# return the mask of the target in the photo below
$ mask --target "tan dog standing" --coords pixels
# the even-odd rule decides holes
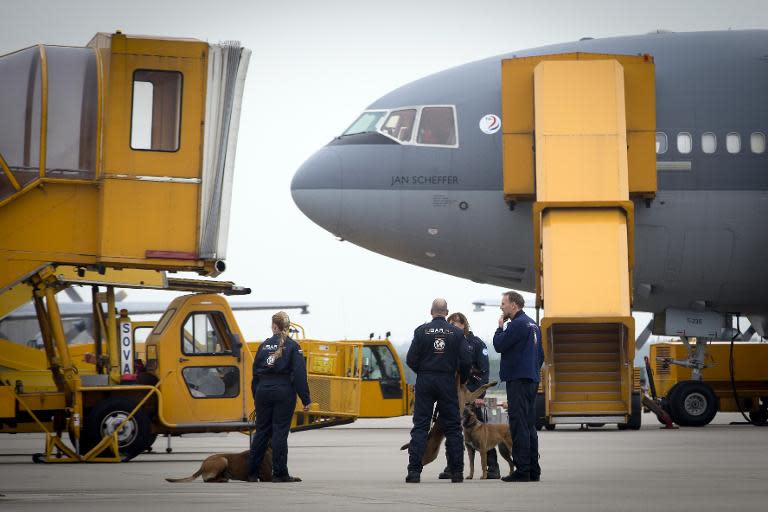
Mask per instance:
[[[202,476],[204,482],[226,482],[230,480],[238,480],[247,481],[249,472],[249,456],[250,450],[239,453],[223,453],[211,455],[202,462],[199,470],[189,477],[174,479],[166,478],[167,481],[175,483],[184,482],[192,482],[200,476]],[[266,452],[261,464],[260,469],[259,477],[261,481],[272,481],[272,451],[270,446]]]
[[[514,467],[511,457],[512,439],[509,424],[490,424],[480,422],[472,409],[468,406],[463,409],[463,419],[462,423],[464,435],[464,441],[468,451],[470,466],[470,473],[467,479],[472,479],[474,475],[474,468],[475,452],[479,450],[482,470],[481,479],[487,479],[487,452],[498,446],[500,455],[508,462],[510,469],[509,475],[513,473]]]

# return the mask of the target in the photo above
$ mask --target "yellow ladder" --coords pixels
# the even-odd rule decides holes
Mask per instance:
[[[547,416],[552,423],[626,422],[631,412],[631,395],[633,387],[634,323],[631,313],[634,207],[629,196],[650,198],[656,189],[653,144],[655,117],[629,120],[630,108],[626,98],[628,90],[640,95],[644,107],[653,109],[653,59],[642,57],[572,54],[505,61],[503,69],[504,114],[526,99],[532,108],[528,120],[504,124],[505,195],[509,201],[532,199],[537,307],[544,307],[542,330],[546,359],[544,382]],[[535,148],[533,155],[526,155],[527,143]],[[650,99],[643,93],[643,85],[651,91]]]

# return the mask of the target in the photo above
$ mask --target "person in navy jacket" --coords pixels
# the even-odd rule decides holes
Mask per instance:
[[[515,467],[515,473],[501,479],[507,482],[518,482],[539,481],[541,470],[538,460],[538,438],[535,426],[536,419],[535,400],[540,379],[540,370],[544,360],[540,329],[536,322],[523,312],[524,299],[518,292],[508,291],[502,295],[501,309],[502,313],[493,341],[494,349],[501,354],[500,369],[500,380],[506,382],[509,424],[513,442],[512,451]],[[505,329],[503,325],[508,321]]]
[[[409,451],[408,473],[406,479],[406,483],[419,483],[422,469],[422,459],[435,404],[445,432],[448,461],[452,482],[463,482],[463,435],[461,425],[456,377],[458,371],[462,382],[467,380],[470,367],[470,360],[463,331],[447,322],[446,317],[448,312],[447,301],[439,298],[433,301],[431,311],[432,321],[416,328],[406,359],[408,366],[417,374],[413,421]]]
[[[262,460],[271,438],[273,457],[273,482],[298,482],[302,479],[289,475],[287,464],[287,438],[298,395],[304,406],[304,410],[308,412],[311,401],[307,379],[306,365],[303,353],[298,343],[289,337],[290,320],[287,314],[282,311],[272,316],[272,326],[273,336],[260,345],[254,359],[252,389],[256,411],[256,433],[251,448],[249,460],[249,481],[257,481]]]

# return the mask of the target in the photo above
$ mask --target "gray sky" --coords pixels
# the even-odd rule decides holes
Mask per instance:
[[[212,2],[194,1],[18,1],[0,0],[0,54],[38,43],[82,46],[98,31],[199,38],[213,42],[236,38],[253,51],[243,102],[228,252],[228,271],[220,277],[253,288],[253,300],[307,300],[313,313],[293,318],[305,326],[310,336],[323,339],[356,338],[392,330],[394,342],[409,342],[414,327],[427,319],[432,298],[444,295],[451,309],[466,312],[476,333],[487,340],[495,327],[498,312],[471,313],[472,299],[498,297],[502,289],[436,273],[377,255],[346,242],[342,243],[304,217],[291,200],[289,186],[294,172],[313,152],[344,130],[369,103],[396,87],[442,69],[497,54],[589,36],[598,37],[638,34],[660,29],[679,31],[768,28],[768,13],[763,2],[681,1],[557,1],[527,2],[480,0],[474,2],[448,0],[365,2],[361,0]],[[268,336],[268,313],[245,313],[237,317],[248,340]],[[171,296],[148,294],[148,300]]]

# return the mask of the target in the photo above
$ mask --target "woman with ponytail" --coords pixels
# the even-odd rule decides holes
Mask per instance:
[[[287,466],[287,439],[298,394],[307,412],[311,402],[307,380],[306,366],[303,353],[298,343],[289,337],[290,320],[287,314],[282,311],[272,316],[272,328],[273,336],[261,344],[254,358],[252,390],[256,409],[256,433],[251,447],[249,463],[250,467],[249,481],[257,481],[261,463],[270,441],[272,446],[273,482],[300,482],[300,478],[290,476]]]

